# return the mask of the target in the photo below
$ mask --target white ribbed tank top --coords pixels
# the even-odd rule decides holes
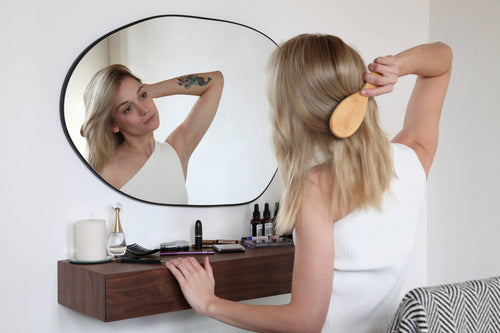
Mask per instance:
[[[401,144],[391,144],[395,174],[390,190],[384,195],[382,211],[371,209],[354,211],[334,224],[334,269],[332,293],[328,313],[322,332],[349,333],[386,332],[393,314],[405,292],[405,274],[408,269],[408,262],[415,240],[417,223],[421,219],[425,201],[426,177],[425,172],[415,152],[410,148]]]
[[[188,204],[188,197],[184,175],[181,162],[174,148],[165,142],[155,142],[155,148],[152,154],[143,166],[120,190],[123,192],[139,199],[158,203],[175,204]]]

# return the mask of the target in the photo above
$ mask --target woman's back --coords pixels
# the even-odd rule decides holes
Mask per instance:
[[[290,304],[274,306],[254,306],[221,299],[214,295],[214,276],[207,259],[203,270],[194,258],[166,263],[178,280],[188,301],[196,311],[227,323],[254,331],[313,332],[321,330],[331,332],[380,332],[386,330],[402,294],[407,269],[424,198],[426,179],[436,151],[440,116],[451,72],[452,50],[443,43],[423,44],[391,56],[377,57],[367,68],[381,76],[363,74],[365,67],[360,56],[336,37],[300,35],[285,43],[275,51],[271,60],[270,97],[274,130],[273,137],[279,168],[283,181],[283,192],[276,230],[284,232],[295,229],[295,253]],[[371,97],[391,92],[399,77],[410,74],[418,75],[405,115],[403,128],[390,144],[378,123],[378,113],[374,101],[370,98],[362,125],[352,137],[340,140],[329,134],[328,121],[333,110],[342,99],[358,91],[365,80],[376,88],[361,90],[361,95]]]
[[[417,224],[421,216],[424,199],[426,179],[425,172],[415,152],[408,147],[400,144],[391,144],[396,175],[392,180],[390,189],[384,196],[382,209],[356,210],[334,224],[334,242],[335,246],[333,286],[328,315],[323,328],[323,332],[385,332],[389,324],[390,314],[395,312],[398,304],[405,291],[403,287],[407,265],[414,243]]]

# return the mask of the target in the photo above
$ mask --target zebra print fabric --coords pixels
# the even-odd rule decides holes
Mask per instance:
[[[417,288],[408,292],[402,300],[389,328],[388,333],[494,333],[500,333],[500,277],[493,277],[488,279],[474,280],[452,284],[448,284],[430,287]]]

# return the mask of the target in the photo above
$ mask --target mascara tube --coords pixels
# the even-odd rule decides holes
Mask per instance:
[[[200,220],[197,220],[195,224],[195,249],[197,250],[201,250],[202,248],[202,225]]]

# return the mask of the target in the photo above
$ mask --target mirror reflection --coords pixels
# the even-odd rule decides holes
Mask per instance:
[[[90,46],[75,63],[68,75],[63,92],[61,116],[69,140],[77,153],[98,177],[114,188],[136,199],[160,204],[217,205],[238,204],[254,200],[265,190],[275,173],[276,163],[271,147],[268,114],[269,109],[265,92],[265,65],[276,44],[266,36],[250,28],[231,22],[184,16],[161,16],[140,21],[111,33]]]

